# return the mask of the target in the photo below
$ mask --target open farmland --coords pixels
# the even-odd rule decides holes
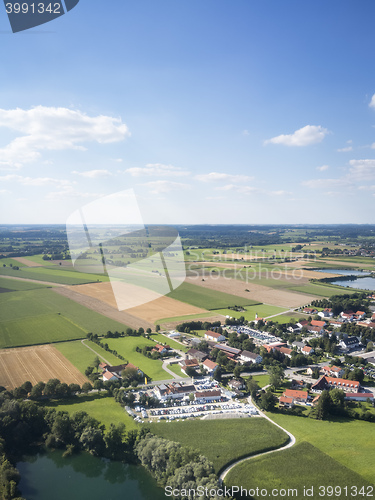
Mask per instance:
[[[244,306],[256,304],[257,302],[246,297],[242,297],[206,288],[204,288],[190,282],[185,282],[172,292],[168,294],[168,297],[199,307],[211,310],[214,309],[218,309],[236,305],[240,306]]]
[[[224,277],[205,277],[203,281],[190,277],[186,282],[198,285],[202,287],[223,292],[252,300],[259,303],[260,302],[275,306],[286,307],[297,307],[310,302],[316,298],[315,296],[282,289],[274,289],[270,287],[258,284],[250,280],[246,282],[234,279],[227,279]]]
[[[89,310],[47,288],[0,294],[0,347],[8,347],[46,343],[83,338],[90,332],[101,335],[109,331],[124,331],[126,326],[90,310]]]
[[[245,419],[205,420],[197,420],[167,423],[163,422],[150,424],[151,432],[170,440],[178,442],[185,446],[189,446],[197,449],[210,460],[214,463],[215,471],[218,472],[227,464],[242,457],[282,446],[288,441],[288,436],[281,430],[263,418],[249,418]]]
[[[31,279],[36,280],[69,285],[73,285],[85,283],[89,283],[99,281],[108,281],[108,277],[104,275],[101,275],[82,273],[71,270],[72,269],[67,270],[60,266],[44,267],[37,266],[39,267],[20,267],[19,270],[15,270],[10,267],[0,267],[0,275]]]
[[[68,384],[75,383],[81,385],[87,381],[87,378],[81,373],[56,349],[49,344],[44,346],[39,346],[11,349],[0,350],[0,384],[7,389],[12,389],[21,385],[28,380],[34,385],[40,381],[46,382],[52,378],[56,378]]]
[[[22,281],[20,280],[4,278],[0,277],[0,288],[2,288],[6,289],[10,291],[21,291],[46,288],[46,285],[41,284],[34,282]]]
[[[348,499],[343,487],[347,487],[349,494],[352,486],[356,486],[359,490],[364,486],[365,488],[371,484],[360,475],[347,468],[309,443],[303,442],[289,449],[274,453],[267,456],[251,459],[239,464],[230,471],[225,479],[226,486],[239,485],[247,489],[265,489],[269,492],[273,489],[282,490],[295,489],[298,494],[288,495],[297,498],[303,498],[304,487],[309,488],[314,487],[314,498],[319,498],[319,486],[326,486],[341,487],[341,494],[333,495],[333,498]],[[285,498],[282,492],[272,498]],[[251,498],[264,498],[260,494]],[[325,498],[329,497],[326,493]]]
[[[236,311],[229,309],[221,309],[216,312],[225,316],[230,316],[235,318],[239,318],[242,316],[248,321],[253,321],[256,317],[256,313],[258,316],[258,318],[266,318],[269,316],[280,314],[288,310],[287,309],[274,306],[270,306],[265,304],[259,304],[259,305],[247,307],[244,307],[245,311]],[[274,318],[271,319],[274,320]]]

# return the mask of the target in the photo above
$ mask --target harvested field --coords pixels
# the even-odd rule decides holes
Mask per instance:
[[[163,330],[172,330],[176,328],[176,326],[184,322],[190,321],[190,320],[187,316],[186,318],[173,321],[169,318],[163,322],[159,322]],[[220,321],[222,324],[225,320],[225,316],[219,314],[215,314],[213,315],[209,315],[202,317],[197,318],[197,321],[207,322],[211,322]],[[193,320],[192,318],[191,321]]]
[[[232,279],[227,279],[224,277],[205,277],[205,281],[200,281],[195,278],[186,278],[187,282],[223,292],[248,298],[252,300],[272,305],[291,308],[292,307],[298,307],[310,302],[316,298],[315,296],[282,290],[283,289],[275,289],[262,285],[257,284],[250,282],[247,283],[243,281]],[[246,293],[245,288],[250,291]]]
[[[46,382],[52,378],[56,378],[68,384],[75,383],[81,385],[89,380],[82,374],[54,347],[49,344],[44,346],[39,346],[11,349],[5,349],[0,351],[0,384],[7,389],[13,389],[23,384],[24,382],[29,381],[34,385],[40,381]]]
[[[165,296],[161,296],[144,304],[129,308],[125,311],[121,311],[121,314],[127,314],[133,317],[153,323],[159,319],[193,314],[210,313],[206,310]],[[108,282],[104,283],[99,283],[69,287],[69,289],[97,300],[117,310],[117,305],[115,297],[113,293],[111,283]],[[154,292],[134,285],[122,283],[123,287],[122,292],[134,297],[135,304],[139,302],[140,297],[146,300],[155,296]]]
[[[142,327],[145,329],[150,328],[154,328],[153,324],[132,315],[124,311],[118,311],[118,309],[96,298],[77,292],[78,286],[73,287],[66,287],[54,288],[53,291],[74,301],[102,315],[112,319],[120,323],[135,329]]]
[[[310,270],[302,269],[295,269],[292,271],[285,271],[282,273],[286,276],[297,277],[301,276],[302,278],[306,278],[310,280],[313,279],[319,279],[328,278],[339,277],[340,275],[333,273],[326,272],[322,272]]]
[[[207,310],[164,296],[140,306],[128,309],[129,314],[136,316],[147,321],[154,322],[162,318],[167,318],[205,313],[210,314]]]
[[[18,257],[14,257],[12,258],[21,264],[28,267],[40,267],[43,265],[33,261],[26,258]]]

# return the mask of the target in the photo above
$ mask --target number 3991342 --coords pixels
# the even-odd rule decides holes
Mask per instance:
[[[35,2],[30,4],[26,3],[6,3],[6,12],[9,14],[13,13],[16,14],[35,14],[33,13],[41,14],[45,13],[54,14],[62,14],[61,9],[61,3],[47,3],[49,4]]]

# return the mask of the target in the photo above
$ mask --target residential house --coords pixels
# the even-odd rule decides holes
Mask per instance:
[[[340,313],[340,317],[344,319],[349,322],[353,321],[354,317],[354,312],[350,310],[348,311],[344,311]]]
[[[217,342],[221,342],[225,340],[226,339],[225,336],[213,331],[206,331],[205,335],[205,339]]]
[[[293,343],[292,341],[292,346],[297,348],[298,351],[300,351],[305,347],[305,343],[303,342],[298,341],[294,341]]]
[[[298,322],[297,325],[298,326],[302,329],[303,327],[307,327],[309,324],[310,323],[306,320],[302,320]]]
[[[280,405],[283,406],[289,407],[293,406],[297,403],[305,403],[309,400],[309,396],[308,392],[299,390],[292,390],[288,389],[283,393],[279,400]]]
[[[348,392],[358,393],[360,388],[360,383],[357,381],[353,381],[334,377],[330,377],[323,375],[316,383],[312,385],[311,390],[315,392],[322,392],[323,390],[337,388],[341,389]]]
[[[312,320],[311,323],[312,326],[316,326],[318,327],[325,328],[323,327],[327,324],[326,323],[325,321],[316,320]]]
[[[231,389],[238,390],[244,389],[246,386],[243,380],[240,381],[235,379],[233,379],[228,382],[228,385]]]
[[[208,354],[198,350],[194,348],[192,348],[188,350],[186,354],[187,359],[196,359],[200,362],[203,362],[208,356]]]
[[[170,347],[169,345],[163,346],[159,344],[156,344],[152,349],[152,351],[157,352],[162,355],[166,355],[167,354]]]
[[[314,349],[312,347],[308,346],[304,346],[301,351],[301,353],[305,355],[306,356],[308,356],[314,353]]]
[[[313,308],[305,307],[303,310],[304,313],[312,315],[317,313],[317,310]]]
[[[188,367],[195,369],[198,369],[199,367],[199,363],[197,359],[184,359],[186,360],[182,360],[178,363],[181,367],[181,369],[185,374]]]
[[[318,334],[322,334],[324,332],[324,328],[320,326],[318,326],[308,325],[307,328],[308,332],[311,333]]]
[[[120,377],[119,377],[115,374],[109,371],[104,371],[102,375],[102,378],[104,382],[113,381],[118,381],[122,378]]]
[[[207,359],[202,363],[203,368],[207,373],[209,375],[213,375],[215,371],[219,365],[215,362],[211,360]]]
[[[241,352],[240,356],[240,360],[244,363],[251,363],[258,364],[262,362],[263,358],[258,354],[253,353],[245,350]]]
[[[300,390],[301,389],[305,386],[305,384],[303,380],[297,380],[293,379],[291,383],[291,388],[294,389]]]
[[[327,308],[322,311],[319,311],[318,314],[320,317],[325,318],[329,318],[333,317],[333,313],[331,308]]]
[[[366,317],[366,313],[363,311],[357,311],[355,314],[355,319],[360,320],[364,319]]]
[[[291,324],[293,325],[290,325],[287,329],[288,332],[293,333],[297,333],[301,331],[301,327],[296,324]]]
[[[292,357],[292,351],[293,353],[292,349],[290,349],[285,347],[281,347],[277,349],[286,356],[290,358]]]
[[[344,373],[344,369],[334,365],[332,366],[324,366],[321,371],[325,375],[333,377],[341,378]]]
[[[234,358],[238,357],[241,352],[241,350],[240,349],[234,348],[221,344],[215,344],[214,347],[215,348],[220,350],[224,352],[229,358],[234,359]]]
[[[352,350],[360,346],[360,343],[357,337],[353,336],[346,336],[348,337],[344,337],[339,343],[340,347],[347,350]]]

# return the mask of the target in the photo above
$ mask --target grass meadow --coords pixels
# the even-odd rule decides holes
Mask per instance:
[[[162,361],[158,359],[156,360],[151,359],[136,351],[137,346],[141,348],[146,345],[154,347],[155,343],[141,336],[139,337],[128,337],[113,339],[108,338],[103,340],[104,342],[108,343],[109,347],[116,350],[120,354],[129,362],[140,368],[146,375],[154,380],[164,380],[170,378],[169,374],[162,369]]]
[[[210,460],[214,463],[215,471],[218,472],[229,463],[241,457],[279,447],[288,442],[288,436],[278,428],[262,418],[245,418],[241,419],[196,420],[166,423],[162,422],[150,424],[151,432],[165,438],[197,449]]]
[[[7,290],[14,291],[18,291],[33,290],[46,288],[46,285],[30,282],[0,277],[0,288],[9,289]]]
[[[124,362],[111,353],[105,350],[93,342],[86,340],[85,339],[84,344],[79,340],[77,341],[58,343],[54,345],[79,371],[84,374],[87,367],[92,365],[97,354],[101,360],[107,360],[112,365],[118,365]],[[95,350],[95,353],[90,350],[87,346],[88,346]]]
[[[183,323],[184,322],[189,322],[195,320],[199,320],[203,318],[208,321],[210,321],[210,317],[212,316],[212,318],[219,313],[216,312],[218,311],[211,311],[211,312],[195,314],[188,315],[178,316],[167,318],[163,318],[156,321],[155,320],[155,324],[163,325],[164,323],[177,322]]]
[[[76,272],[71,269],[67,270],[62,266],[53,266],[49,267],[22,267],[18,270],[15,270],[9,267],[0,267],[0,275],[5,276],[11,276],[55,283],[69,285],[83,284],[88,283],[105,281],[109,280],[108,276]]]
[[[139,428],[136,422],[131,418],[120,404],[115,401],[113,397],[107,397],[105,393],[94,393],[87,395],[79,395],[63,401],[49,401],[43,405],[49,408],[53,408],[57,411],[66,411],[71,415],[79,411],[84,411],[101,422],[108,429],[111,423],[117,424],[124,423],[127,431]]]
[[[56,293],[52,289],[44,288],[0,294],[0,347],[8,347],[26,345],[31,345],[83,338],[90,332],[102,335],[109,330],[122,332],[126,330],[126,326],[88,309],[81,305]]]
[[[341,419],[329,421],[320,421],[308,418],[272,413],[268,413],[268,416],[295,436],[298,444],[305,440],[341,464],[359,474],[369,481],[374,481],[375,446],[374,448],[375,436],[375,427],[373,423],[363,421],[347,419]]]
[[[225,316],[229,316],[237,318],[244,316],[245,319],[249,321],[253,321],[258,313],[258,317],[264,318],[270,316],[277,314],[281,314],[289,309],[263,304],[259,304],[252,306],[248,307],[244,307],[245,311],[234,311],[230,309],[220,309],[216,311],[217,313]],[[274,318],[271,319],[274,320]]]
[[[269,492],[273,489],[279,490],[281,494],[271,497],[276,498],[294,497],[300,499],[304,498],[304,487],[309,488],[313,487],[313,498],[319,498],[320,486],[348,487],[349,495],[343,489],[341,494],[332,496],[339,499],[355,498],[349,494],[353,485],[358,488],[370,486],[369,482],[359,475],[333,459],[311,444],[306,442],[302,442],[289,449],[271,454],[267,456],[251,459],[238,465],[231,470],[225,479],[225,486],[240,485],[248,490],[255,488],[264,489]],[[285,495],[281,490],[287,490],[295,489],[298,493]],[[264,497],[260,494],[250,497],[256,499]],[[322,498],[329,498],[326,493]],[[336,492],[341,491],[337,488]]]
[[[167,337],[164,335],[154,333],[150,335],[150,339],[155,341],[155,342],[164,344],[164,343],[168,344],[171,348],[179,350],[185,352],[188,350],[188,347],[179,343],[174,340]]]
[[[185,282],[175,290],[168,294],[167,296],[180,301],[202,308],[210,310],[224,308],[235,305],[242,306],[255,304],[258,302],[255,301],[218,291],[205,288]]]

